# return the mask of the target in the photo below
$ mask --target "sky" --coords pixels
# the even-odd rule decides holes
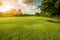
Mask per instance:
[[[16,9],[22,9],[20,10],[24,13],[30,14],[33,14],[37,12],[40,12],[40,8],[39,10],[38,6],[41,5],[41,0],[0,0],[0,1],[4,1],[8,2],[13,5],[14,5]]]

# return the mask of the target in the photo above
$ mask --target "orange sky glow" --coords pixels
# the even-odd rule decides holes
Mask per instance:
[[[4,1],[2,2],[0,2],[0,13],[2,13],[4,17],[5,16],[10,16],[15,14],[16,13],[16,9],[14,9],[14,6]]]

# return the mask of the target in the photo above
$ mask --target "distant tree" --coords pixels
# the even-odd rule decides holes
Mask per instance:
[[[35,13],[35,16],[40,16],[40,13],[36,12],[38,13]]]
[[[25,14],[21,13],[18,15],[22,16]]]
[[[29,15],[25,13],[24,16],[28,16]]]
[[[22,14],[21,9],[19,9],[15,15],[16,16],[23,16],[23,12]]]
[[[1,18],[2,14],[0,11],[0,16]]]

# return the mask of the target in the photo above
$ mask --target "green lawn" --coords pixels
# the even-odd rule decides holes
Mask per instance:
[[[60,23],[56,22],[51,22],[53,21],[49,22],[48,20],[59,21],[60,21],[60,20],[51,18],[43,17],[9,17],[7,18],[0,18],[0,40],[60,40]]]

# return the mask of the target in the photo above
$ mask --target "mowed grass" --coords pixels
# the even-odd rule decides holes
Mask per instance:
[[[9,17],[7,18],[0,18],[0,40],[60,40],[60,23],[50,22],[47,20],[59,20],[57,19],[44,17]]]

